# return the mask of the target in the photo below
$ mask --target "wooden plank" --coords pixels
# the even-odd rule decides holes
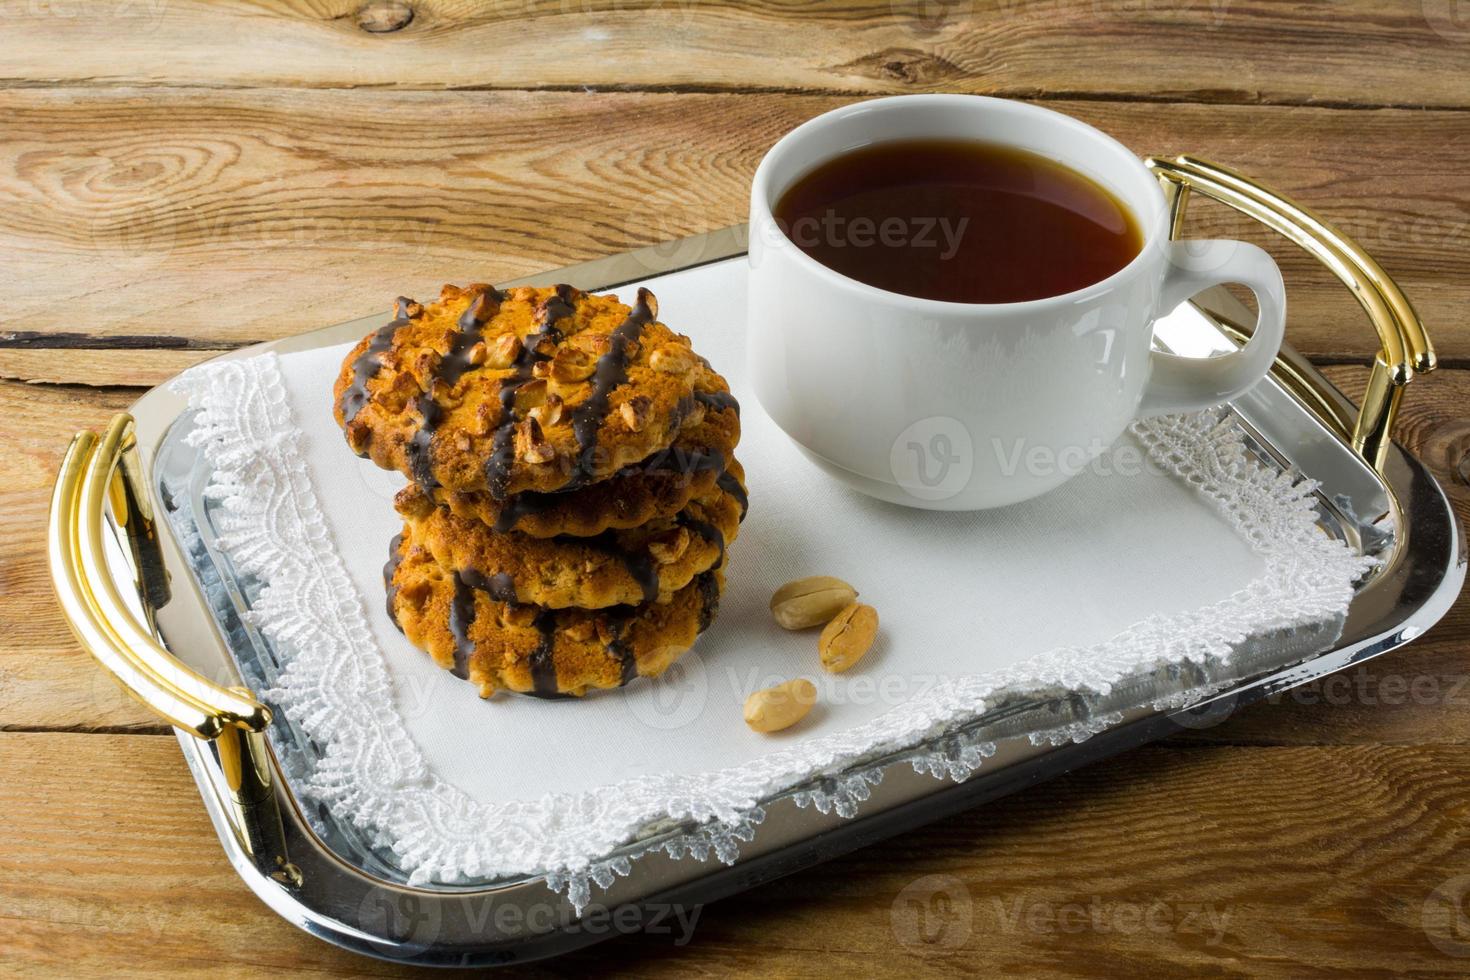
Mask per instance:
[[[675,950],[670,937],[642,936],[607,943],[557,962],[553,972],[671,976],[732,973],[802,977],[852,975],[1186,975],[1297,976],[1326,969],[1458,975],[1467,946],[1434,890],[1447,882],[1456,899],[1470,860],[1462,815],[1470,805],[1470,765],[1460,745],[1268,748],[1153,747],[1101,764],[700,910],[689,945]],[[225,860],[172,738],[168,737],[0,733],[0,804],[8,819],[0,853],[0,957],[20,975],[194,976],[281,971],[307,976],[400,975],[401,968],[349,955],[294,929],[247,892]]]
[[[217,355],[220,350],[98,349],[71,349],[50,347],[0,348],[0,379],[41,384],[150,388],[161,384],[193,365]]]
[[[1470,31],[1449,0],[1328,0],[1291,4],[1262,0],[1193,0],[1181,3],[1075,3],[1056,0],[863,0],[832,4],[753,0],[721,5],[665,0],[539,0],[493,5],[427,0],[412,3],[411,19],[388,12],[397,5],[349,0],[210,3],[148,0],[92,11],[57,0],[7,10],[7,42],[0,50],[0,78],[11,84],[387,87],[408,88],[607,88],[757,90],[854,93],[953,91],[1034,96],[1063,94],[1124,95],[1134,99],[1464,106]]]
[[[12,273],[0,343],[9,347],[125,343],[156,337],[161,348],[226,346],[283,336],[385,309],[396,294],[433,295],[442,282],[505,279],[737,223],[746,217],[749,180],[764,149],[797,123],[845,101],[834,97],[780,94],[740,95],[144,90],[95,91],[27,89],[0,92],[12,136],[0,146],[0,204],[8,217],[0,237]],[[1461,164],[1470,150],[1470,113],[1061,102],[1052,105],[1102,127],[1141,152],[1196,152],[1251,172],[1327,215],[1364,242],[1409,291],[1448,361],[1470,363],[1470,330],[1460,313],[1470,302],[1470,175]],[[1375,341],[1345,290],[1295,247],[1274,241],[1290,286],[1291,336],[1305,352],[1333,358],[1368,358]],[[1190,234],[1239,236],[1272,244],[1273,235],[1206,203]]]
[[[220,964],[230,963],[252,975],[274,967],[308,975],[372,974],[373,961],[352,958],[299,932],[275,916],[246,890],[225,858],[172,736],[27,734],[0,734],[0,761],[10,832],[0,853],[4,917],[0,950],[8,969],[23,975],[217,975]]]

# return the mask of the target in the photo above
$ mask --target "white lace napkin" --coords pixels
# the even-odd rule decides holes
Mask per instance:
[[[277,688],[262,694],[325,748],[326,759],[295,786],[394,851],[418,882],[543,873],[581,906],[590,885],[628,871],[628,855],[608,857],[655,823],[696,822],[689,832],[657,845],[675,854],[713,850],[730,861],[761,817],[760,800],[821,775],[841,775],[803,798],[850,815],[880,773],[855,765],[974,717],[1005,694],[1075,690],[1105,692],[1119,679],[1167,662],[1219,662],[1249,635],[1327,621],[1342,614],[1366,562],[1317,530],[1308,486],[1262,468],[1244,452],[1239,428],[1220,412],[1141,422],[1087,472],[1042,499],[997,511],[957,514],[909,510],[877,502],[835,484],[807,463],[765,416],[743,382],[744,262],[743,258],[651,280],[662,314],[728,377],[743,406],[742,460],[750,487],[750,514],[729,554],[728,587],[715,625],[666,677],[571,702],[500,697],[487,703],[409,644],[386,617],[381,569],[398,522],[390,500],[403,480],[353,456],[331,417],[331,388],[345,348],[203,365],[175,382],[201,412],[196,439],[216,470],[210,493],[225,502],[224,546],[241,570],[266,582],[253,619],[290,660]],[[783,581],[812,574],[836,574],[853,583],[882,616],[881,640],[857,670],[834,676],[821,672],[812,633],[785,633],[770,618],[767,599]],[[741,704],[749,692],[800,674],[817,682],[820,704],[802,724],[776,736],[754,734],[742,723]],[[980,744],[955,757],[915,756],[914,767],[960,780],[981,764],[988,750]]]

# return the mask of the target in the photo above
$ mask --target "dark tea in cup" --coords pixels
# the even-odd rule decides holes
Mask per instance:
[[[1108,278],[1138,256],[1144,238],[1136,218],[1106,189],[1080,172],[1020,148],[963,140],[901,140],[873,145],[832,158],[795,181],[778,200],[773,213],[779,227],[797,247],[828,268],[871,286],[908,296],[961,303],[994,304],[1033,300],[1070,293]]]

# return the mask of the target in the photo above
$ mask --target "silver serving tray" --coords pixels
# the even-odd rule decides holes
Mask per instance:
[[[383,958],[427,964],[471,966],[525,961],[558,954],[623,931],[669,928],[675,915],[1186,727],[1212,723],[1241,706],[1393,649],[1419,635],[1447,611],[1465,579],[1465,545],[1446,496],[1423,465],[1385,437],[1405,382],[1434,365],[1426,338],[1384,320],[1402,295],[1367,256],[1315,216],[1221,168],[1184,158],[1152,164],[1171,189],[1177,217],[1182,217],[1184,186],[1234,204],[1319,254],[1358,294],[1386,343],[1361,413],[1295,350],[1284,348],[1270,379],[1230,406],[1263,463],[1318,480],[1317,508],[1323,531],[1382,562],[1359,586],[1345,620],[1316,629],[1250,639],[1229,677],[1175,670],[1123,686],[1109,698],[1072,698],[1004,704],[966,727],[964,735],[995,743],[996,754],[962,784],[919,774],[905,761],[917,751],[959,747],[957,732],[882,760],[885,775],[854,818],[795,804],[802,785],[763,802],[767,814],[735,864],[652,853],[639,858],[580,914],[541,878],[411,886],[391,854],[370,847],[350,826],[293,796],[282,769],[308,761],[315,748],[285,717],[273,718],[248,692],[269,684],[276,652],[242,620],[256,584],[239,578],[215,543],[211,508],[200,492],[209,471],[181,440],[192,420],[181,397],[159,388],[142,397],[98,445],[90,433],[78,436],[58,481],[51,526],[52,569],[64,610],[85,646],[136,694],[179,727],[178,740],[227,855],[248,887],[287,921],[344,948]],[[742,255],[745,229],[733,228],[530,277],[509,285],[566,282],[597,291]],[[1235,348],[1252,315],[1222,288],[1195,298],[1196,315],[1171,317],[1158,331],[1162,347],[1194,354]],[[385,321],[375,315],[225,356],[297,351],[355,340]],[[1067,728],[1092,736],[1056,745],[1030,735]],[[650,826],[638,844],[690,828]]]

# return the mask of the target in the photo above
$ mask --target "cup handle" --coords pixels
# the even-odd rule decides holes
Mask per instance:
[[[1253,244],[1229,240],[1194,240],[1168,243],[1168,265],[1160,293],[1157,316],[1165,314],[1204,289],[1227,283],[1239,283],[1253,290],[1259,311],[1257,324],[1248,343],[1238,351],[1207,358],[1186,357],[1155,351],[1151,353],[1150,372],[1138,413],[1139,417],[1195,411],[1220,404],[1239,396],[1264,378],[1274,361],[1284,340],[1285,296],[1282,275],[1269,254]]]

